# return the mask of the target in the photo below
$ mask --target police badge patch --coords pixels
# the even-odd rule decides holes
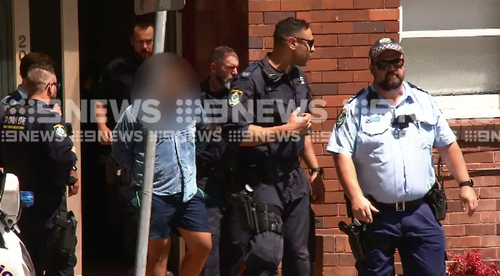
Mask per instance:
[[[66,131],[63,125],[59,124],[58,124],[54,126],[54,130],[55,130],[57,136],[62,138],[66,138],[67,134],[66,135]]]
[[[340,114],[339,114],[336,124],[337,128],[338,128],[343,125],[343,124],[345,120],[346,112],[344,108]]]
[[[238,89],[235,89],[231,90],[228,100],[230,106],[233,107],[240,103],[243,93],[243,91]]]

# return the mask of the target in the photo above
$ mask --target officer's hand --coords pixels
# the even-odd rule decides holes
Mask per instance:
[[[304,135],[311,126],[312,124],[311,119],[311,115],[307,113],[304,113],[299,116],[300,108],[299,106],[295,111],[291,113],[287,124],[289,125],[292,131],[298,131],[300,135]]]
[[[70,197],[74,195],[78,194],[79,190],[79,180],[72,186],[68,186],[68,196]],[[72,170],[69,174],[77,179],[78,179],[78,175],[77,172]]]
[[[367,198],[362,195],[351,200],[352,208],[352,210],[354,217],[360,221],[365,221],[363,222],[369,223],[373,222],[372,212],[377,213],[379,212],[379,210],[375,208]]]
[[[478,202],[477,197],[473,188],[469,186],[465,186],[460,188],[459,196],[463,211],[466,211],[466,207],[468,210],[468,216],[472,216],[476,210],[478,205]]]
[[[112,140],[113,142],[113,138],[112,131],[105,125],[101,126],[99,126],[99,140],[100,144],[105,145],[111,145]]]
[[[311,176],[311,202],[314,204],[320,204],[324,203],[325,195],[325,189],[322,177],[320,176],[318,172],[314,172]]]

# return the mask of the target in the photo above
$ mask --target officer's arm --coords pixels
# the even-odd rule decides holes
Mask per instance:
[[[131,107],[128,107],[122,115],[117,124],[114,130],[117,135],[118,140],[112,143],[112,155],[118,163],[127,169],[132,171],[133,166],[134,154],[133,150],[135,135],[135,124],[137,124],[135,118],[131,112]]]
[[[203,151],[206,147],[208,143],[206,139],[210,138],[210,133],[206,133],[209,135],[203,135],[207,132],[213,131],[216,129],[211,129],[216,125],[212,124],[209,124],[208,121],[206,113],[202,106],[197,106],[200,110],[200,115],[199,113],[196,117],[197,119],[195,137],[196,155],[197,155]]]
[[[96,106],[95,114],[97,121],[97,125],[99,129],[106,127],[107,105],[107,101],[110,97],[109,98],[109,94],[112,88],[111,73],[107,67],[99,81],[99,83],[95,93],[95,98],[97,99]]]
[[[62,120],[61,122],[56,124],[46,123],[42,125],[48,133],[53,133],[53,135],[49,136],[52,139],[46,139],[46,144],[48,148],[49,157],[53,160],[61,164],[63,169],[67,169],[68,173],[75,165],[76,167],[77,157],[75,152],[73,143],[69,136]]]
[[[358,124],[356,121],[356,114],[350,109],[347,103],[339,116],[336,124],[332,132],[327,148],[327,152],[333,153],[337,173],[342,186],[346,194],[351,201],[355,198],[363,195],[362,191],[359,184],[354,164],[352,157],[354,154],[356,139],[358,128]]]
[[[229,105],[228,110],[228,121],[224,126],[225,137],[229,136],[232,141],[236,141],[240,147],[250,147],[265,144],[276,140],[279,134],[285,132],[291,132],[292,130],[287,124],[285,125],[270,127],[263,127],[253,124],[255,116],[254,115],[254,106],[256,106],[256,100],[259,100],[258,94],[255,88],[255,83],[250,79],[243,77],[234,80],[228,101]]]
[[[311,137],[310,135],[311,129],[310,129],[308,133],[305,135],[304,146],[304,150],[302,153],[302,157],[306,163],[309,169],[310,168],[318,168],[319,166],[316,155],[314,149]],[[308,98],[307,105],[304,109],[304,113],[311,113],[311,103],[312,99],[311,98],[310,89],[308,84],[307,83],[308,87],[307,100]],[[304,80],[305,78],[305,74],[303,74],[304,76]]]

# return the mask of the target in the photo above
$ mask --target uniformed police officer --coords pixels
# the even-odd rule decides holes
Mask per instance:
[[[27,74],[25,85],[28,95],[27,104],[23,104],[23,99],[19,104],[8,108],[0,122],[2,130],[0,151],[5,172],[15,174],[19,179],[21,190],[32,191],[36,199],[35,203],[32,207],[24,209],[19,224],[22,240],[25,244],[32,258],[37,275],[74,275],[74,267],[76,263],[75,247],[76,243],[76,222],[71,212],[67,213],[66,198],[66,185],[70,196],[78,194],[78,187],[76,169],[77,158],[71,140],[60,115],[49,106],[51,100],[56,99],[59,85],[52,65],[37,65],[30,68]],[[61,243],[67,237],[72,238],[71,242],[67,240]]]
[[[262,60],[251,65],[239,76],[234,80],[228,102],[230,107],[228,111],[229,122],[223,131],[230,141],[238,145],[240,184],[248,192],[248,196],[253,202],[249,208],[246,199],[241,200],[244,210],[240,217],[243,227],[251,233],[248,252],[245,261],[245,271],[243,275],[277,275],[278,265],[283,259],[282,270],[284,276],[312,274],[309,248],[310,222],[310,188],[303,171],[300,167],[299,155],[305,160],[313,174],[312,178],[316,179],[321,171],[315,156],[310,137],[306,135],[311,128],[311,116],[308,112],[311,96],[304,72],[299,67],[307,64],[314,49],[314,38],[307,22],[290,17],[277,23],[274,34],[274,50]],[[313,189],[313,199],[323,198],[324,189]]]
[[[102,75],[96,91],[96,97],[99,102],[96,111],[97,123],[102,159],[106,166],[106,181],[108,186],[110,215],[113,226],[113,237],[118,237],[117,240],[123,248],[120,252],[124,252],[126,260],[123,264],[130,265],[129,270],[132,270],[135,257],[138,219],[138,213],[130,202],[136,197],[130,187],[131,183],[130,172],[118,165],[111,155],[111,143],[113,139],[112,131],[121,115],[116,111],[122,111],[131,104],[130,91],[136,72],[144,60],[150,57],[153,53],[154,27],[152,23],[139,17],[133,26],[131,38],[132,49],[128,55],[114,59],[106,68]],[[116,110],[112,111],[114,106]]]
[[[212,235],[212,250],[205,264],[202,274],[207,276],[232,275],[236,276],[243,258],[245,246],[244,242],[245,236],[237,219],[237,213],[227,199],[230,192],[231,176],[231,166],[234,156],[230,156],[226,150],[226,141],[221,138],[220,127],[222,122],[217,120],[222,110],[227,110],[227,100],[231,83],[238,72],[239,60],[237,55],[232,48],[225,46],[218,46],[213,52],[209,78],[201,84],[203,105],[207,113],[207,119],[210,124],[219,128],[209,127],[205,135],[199,132],[199,138],[208,140],[207,146],[197,157],[197,183],[199,188],[206,192],[207,198],[206,203],[208,219]]]
[[[366,258],[355,263],[360,276],[373,275],[394,275],[394,248],[398,248],[403,265],[404,275],[437,276],[445,276],[445,255],[446,243],[443,229],[425,196],[435,187],[435,176],[431,149],[435,146],[461,188],[459,195],[464,211],[467,206],[470,216],[475,212],[478,202],[461,151],[445,118],[432,98],[427,92],[405,81],[405,63],[403,49],[399,43],[389,38],[384,38],[377,41],[371,48],[369,55],[371,60],[370,69],[374,79],[372,84],[355,95],[346,103],[333,131],[327,150],[333,154],[340,181],[352,206],[352,213],[355,219],[367,223],[365,247]]]

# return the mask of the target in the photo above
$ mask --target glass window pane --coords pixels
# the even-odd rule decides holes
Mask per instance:
[[[500,28],[500,1],[498,0],[411,0],[402,0],[401,3],[403,11],[403,31],[441,30],[460,29]]]
[[[464,38],[409,38],[401,40],[405,51],[406,71],[406,80],[434,94],[459,94],[482,93],[498,93],[500,89],[500,37],[466,37]]]

